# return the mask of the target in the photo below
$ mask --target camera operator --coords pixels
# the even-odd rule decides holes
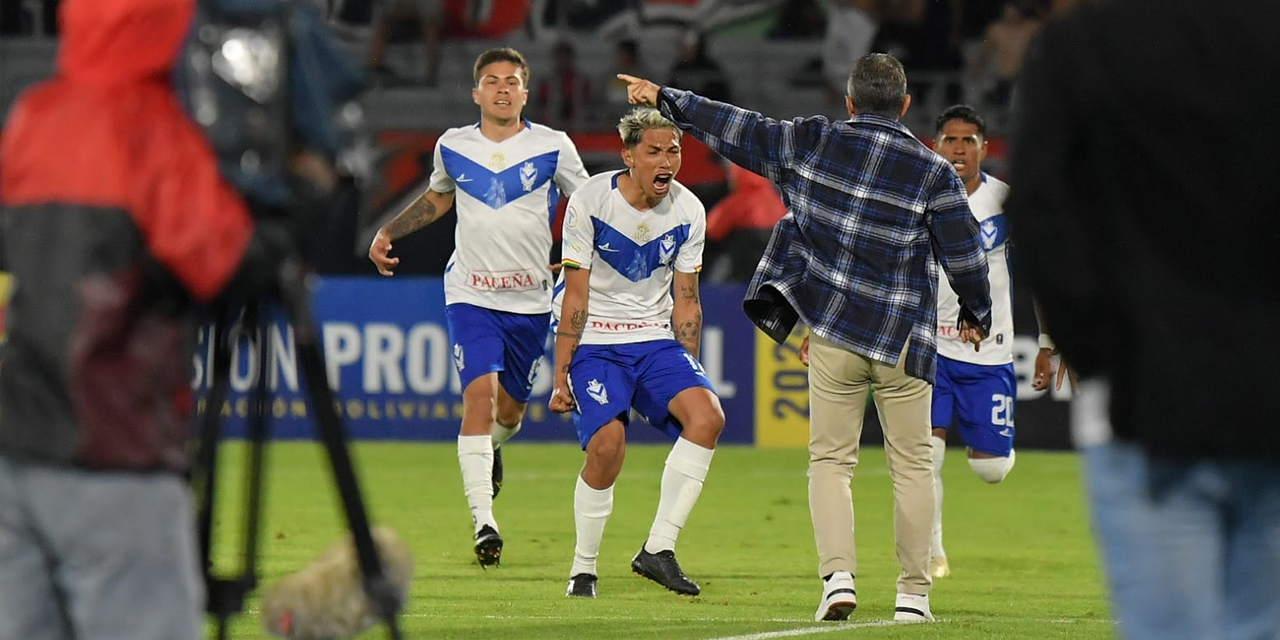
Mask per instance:
[[[178,103],[172,73],[195,13],[195,0],[64,0],[60,9],[61,38],[57,76],[26,93],[12,108],[0,147],[0,266],[15,276],[0,388],[0,640],[184,640],[200,638],[204,597],[189,491],[185,478],[193,396],[189,382],[199,308],[230,288],[270,279],[283,250],[256,226],[243,200],[221,176],[211,144]]]

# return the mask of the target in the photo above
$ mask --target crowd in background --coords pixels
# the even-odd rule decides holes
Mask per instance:
[[[527,115],[531,120],[570,132],[608,131],[618,112],[626,108],[626,96],[615,77],[616,72],[654,78],[717,100],[743,103],[745,92],[758,89],[752,69],[708,44],[723,39],[755,39],[781,49],[786,43],[814,45],[793,58],[789,78],[767,78],[772,87],[823,96],[830,116],[842,113],[847,71],[854,60],[870,51],[892,52],[909,68],[916,110],[926,119],[945,106],[961,102],[975,104],[987,114],[998,136],[1014,97],[1012,88],[1026,45],[1048,15],[1071,4],[1071,0],[767,0],[727,3],[710,0],[631,0],[609,4],[576,0],[511,0],[503,3],[466,0],[302,0],[319,3],[368,72],[373,90],[421,91],[421,102],[443,110],[460,87],[441,83],[442,76],[458,78],[470,71],[447,68],[458,61],[442,54],[450,42],[520,40],[522,48],[547,51],[543,62],[534,64]],[[773,224],[787,211],[773,185],[726,163],[723,183],[694,186],[716,221],[709,229],[706,277],[712,281],[743,281],[748,279]],[[4,36],[56,36],[56,0],[5,2],[0,27]],[[712,25],[717,4],[738,7],[742,12]],[[610,52],[608,60],[598,59],[602,41]]]

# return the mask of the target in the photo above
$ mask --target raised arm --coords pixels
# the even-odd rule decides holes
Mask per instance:
[[[393,276],[393,270],[399,262],[399,258],[389,257],[392,247],[392,242],[423,228],[441,217],[451,208],[454,201],[454,192],[442,193],[429,189],[420,195],[386,225],[379,229],[372,242],[368,254],[371,261],[377,266],[379,273],[385,276]]]
[[[659,108],[664,116],[731,161],[777,182],[781,182],[785,172],[793,166],[797,149],[814,149],[827,122],[822,118],[800,119],[793,121],[778,121],[733,105],[708,99],[687,91],[658,85],[647,80],[619,73],[619,78],[629,83],[628,94],[630,102]]]
[[[565,264],[564,269],[565,290],[563,294],[560,321],[555,336],[554,366],[555,372],[553,390],[548,407],[555,413],[564,413],[574,409],[574,401],[569,389],[568,378],[569,366],[582,338],[588,316],[588,306],[590,270]]]
[[[672,324],[675,337],[695,359],[700,359],[700,344],[703,320],[699,289],[699,277],[697,272],[688,273],[677,271],[674,274],[674,300],[672,314]]]

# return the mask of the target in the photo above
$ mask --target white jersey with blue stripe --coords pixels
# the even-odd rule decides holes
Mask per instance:
[[[629,204],[617,188],[617,180],[623,171],[593,176],[570,200],[563,228],[562,261],[567,268],[589,269],[588,319],[581,342],[585,344],[620,344],[675,338],[670,324],[673,305],[671,290],[675,272],[696,273],[700,270],[706,231],[705,207],[692,192],[673,180],[668,195],[650,210],[640,211]],[[563,293],[563,274],[557,287],[554,313],[559,317]]]
[[[958,361],[983,365],[1001,365],[1013,362],[1012,344],[1014,336],[1012,312],[1012,294],[1008,244],[1009,228],[1003,207],[1009,192],[1009,184],[983,173],[981,186],[969,196],[969,206],[979,224],[981,244],[987,255],[992,306],[992,325],[990,334],[981,344],[980,351],[975,352],[972,344],[960,342],[956,324],[960,311],[958,296],[952,289],[944,275],[938,278],[937,316],[938,320],[937,349],[939,355]]]
[[[550,310],[552,276],[548,264],[552,242],[551,227],[560,190],[571,196],[588,178],[577,150],[566,134],[525,120],[525,127],[512,137],[497,143],[482,135],[479,124],[447,130],[436,143],[430,189],[437,192],[455,192],[455,207],[458,219],[455,236],[455,248],[444,273],[446,304],[465,303],[493,310],[526,314],[546,313]]]

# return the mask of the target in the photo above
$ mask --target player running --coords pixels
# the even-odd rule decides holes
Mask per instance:
[[[1008,247],[1008,226],[1002,209],[1010,186],[980,170],[987,148],[985,120],[970,106],[958,105],[947,108],[937,119],[935,150],[954,166],[967,190],[970,208],[979,224],[981,243],[987,254],[992,305],[992,327],[987,337],[976,346],[962,341],[955,325],[940,322],[937,329],[937,375],[932,397],[933,467],[936,502],[932,532],[930,572],[936,579],[949,575],[950,569],[942,543],[942,477],[947,429],[954,424],[967,447],[969,465],[978,476],[988,483],[1000,483],[1014,466],[1014,406],[1017,388],[1012,349],[1014,333]],[[938,319],[959,317],[960,301],[945,277],[938,277]]]
[[[391,275],[400,258],[389,257],[393,242],[441,218],[456,201],[458,216],[454,251],[445,270],[445,297],[452,356],[463,390],[464,415],[458,440],[458,455],[464,490],[474,521],[474,549],[481,567],[499,564],[503,543],[491,505],[502,484],[501,445],[519,431],[550,323],[552,275],[547,263],[553,243],[550,225],[555,214],[558,190],[572,195],[588,178],[576,149],[566,134],[522,119],[521,112],[528,98],[528,66],[522,54],[508,47],[484,51],[475,61],[473,99],[480,108],[480,123],[447,130],[436,144],[429,189],[376,234],[368,254],[382,275]]]

